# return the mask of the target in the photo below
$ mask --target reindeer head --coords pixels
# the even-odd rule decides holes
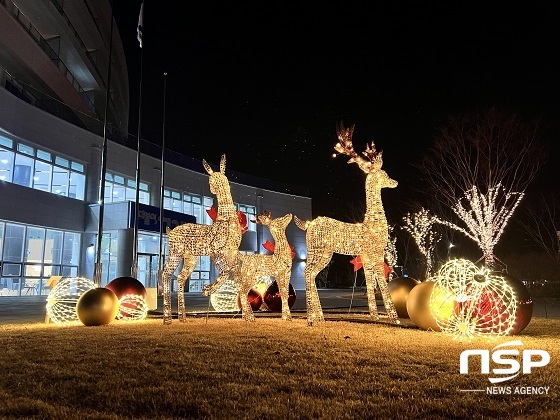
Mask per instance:
[[[220,165],[220,172],[214,172],[208,163],[203,159],[202,163],[205,169],[210,176],[209,181],[209,185],[211,193],[217,195],[221,187],[228,185],[228,181],[225,175],[226,156],[224,153],[221,158]]]
[[[290,213],[278,218],[274,219],[271,218],[271,211],[263,211],[262,214],[257,216],[257,223],[262,225],[269,226],[270,230],[274,231],[275,229],[279,231],[283,231],[292,220],[292,214]]]
[[[382,151],[377,151],[373,141],[366,145],[366,150],[362,153],[367,159],[360,157],[353,147],[352,138],[355,125],[345,129],[342,122],[337,126],[338,143],[333,148],[339,153],[351,156],[347,163],[356,163],[367,175],[366,183],[367,187],[373,187],[382,188],[386,187],[393,188],[399,184],[387,175],[385,171],[381,169],[383,163],[382,156]]]

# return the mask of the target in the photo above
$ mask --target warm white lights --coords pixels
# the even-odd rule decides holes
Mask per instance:
[[[69,277],[61,280],[52,288],[47,298],[46,312],[51,321],[57,324],[79,322],[78,316],[76,310],[77,300],[86,292],[97,287],[90,279],[78,277]]]
[[[367,159],[362,158],[353,150],[352,139],[354,126],[345,129],[342,123],[337,127],[338,141],[334,149],[339,153],[350,156],[348,163],[355,163],[367,174],[365,187],[366,197],[366,212],[363,223],[352,224],[325,217],[319,217],[311,221],[304,222],[294,216],[295,225],[306,231],[307,263],[305,268],[307,316],[308,325],[313,325],[324,320],[315,281],[316,276],[330,261],[334,253],[361,257],[366,280],[369,313],[375,320],[379,319],[375,295],[375,280],[379,286],[387,314],[391,322],[400,323],[385,280],[384,255],[388,239],[388,226],[381,198],[381,189],[386,187],[393,188],[397,186],[397,182],[389,177],[382,169],[382,151],[377,152],[373,143],[367,146],[363,154]]]
[[[210,176],[209,183],[211,193],[217,195],[218,207],[216,220],[210,225],[202,225],[191,223],[182,224],[168,231],[169,255],[163,271],[163,324],[169,324],[172,320],[170,296],[170,289],[171,277],[181,262],[183,262],[182,268],[177,278],[178,316],[180,321],[185,322],[184,284],[195,268],[199,256],[210,256],[219,273],[218,279],[212,284],[204,287],[202,294],[206,296],[216,292],[234,271],[239,261],[239,255],[238,251],[242,236],[242,230],[232,197],[228,180],[225,174],[226,157],[224,153],[221,158],[219,172],[214,172],[204,159],[203,166]]]
[[[458,217],[466,224],[467,229],[464,229],[452,223],[438,219],[436,221],[461,232],[474,241],[475,241],[483,253],[485,264],[488,268],[493,268],[495,260],[493,251],[496,244],[500,238],[509,220],[522,198],[524,194],[519,192],[511,192],[505,193],[503,185],[499,184],[495,187],[489,188],[486,194],[480,193],[476,186],[473,186],[471,190],[467,191],[464,196],[453,208]]]
[[[384,252],[386,264],[390,267],[392,273],[389,273],[388,280],[391,280],[393,273],[394,275],[393,269],[397,263],[398,259],[398,255],[396,245],[397,237],[393,233],[393,227],[389,225],[388,230],[388,239],[386,247]]]
[[[425,279],[429,278],[431,274],[432,262],[432,256],[436,246],[440,238],[439,234],[433,230],[433,226],[437,221],[436,217],[431,215],[428,210],[423,208],[414,214],[408,213],[403,219],[404,223],[403,227],[412,237],[416,243],[421,253],[425,257],[426,265]]]
[[[290,245],[287,240],[285,230],[292,219],[292,214],[287,214],[272,220],[270,211],[266,211],[257,217],[257,223],[268,226],[275,242],[274,245],[274,253],[270,255],[262,254],[258,254],[240,255],[241,261],[241,265],[235,276],[235,280],[239,293],[242,309],[243,318],[248,321],[254,321],[254,315],[250,304],[247,299],[247,295],[260,278],[264,276],[271,276],[275,278],[281,296],[282,304],[282,320],[291,320],[291,315],[288,303],[290,278],[291,274],[292,260],[292,251]]]
[[[440,290],[444,291],[449,300],[454,302],[453,310],[449,311],[448,305],[441,305],[440,298],[432,293],[430,306],[433,316],[442,332],[461,339],[465,338],[469,339],[476,336],[485,336],[489,337],[506,335],[513,328],[517,306],[517,301],[513,289],[503,277],[491,272],[487,267],[479,268],[468,260],[460,259],[450,261],[443,265],[434,277],[429,280],[435,281]]]
[[[117,315],[117,319],[123,321],[139,321],[144,320],[147,316],[148,312],[148,308],[147,304],[145,300],[142,296],[134,294],[126,294],[119,299],[119,311]]]
[[[220,312],[236,312],[240,309],[238,307],[237,300],[238,294],[236,285],[232,277],[228,278],[216,292],[211,294],[210,299],[211,304],[215,311]]]

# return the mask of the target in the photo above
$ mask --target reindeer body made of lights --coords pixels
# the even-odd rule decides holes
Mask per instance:
[[[384,271],[384,252],[388,239],[388,226],[381,198],[381,188],[395,188],[398,181],[392,180],[382,168],[382,151],[377,152],[373,142],[363,153],[367,160],[358,155],[353,149],[352,140],[354,125],[346,130],[341,122],[337,127],[338,141],[334,149],[339,153],[350,156],[348,163],[355,163],[367,174],[365,186],[366,194],[366,213],[362,223],[351,224],[325,217],[319,217],[311,221],[302,221],[295,216],[294,221],[299,228],[306,231],[307,262],[305,268],[307,317],[308,325],[312,326],[325,320],[315,282],[316,275],[331,261],[333,253],[360,256],[362,260],[366,282],[369,313],[375,321],[379,319],[375,295],[375,278],[381,292],[385,308],[390,321],[394,323],[400,323],[388,289]]]
[[[163,324],[171,324],[172,318],[170,295],[170,288],[171,278],[182,259],[183,266],[177,278],[178,288],[178,317],[180,321],[185,322],[184,283],[191,274],[195,267],[199,256],[210,256],[219,273],[218,279],[213,283],[204,287],[202,291],[203,296],[207,296],[217,291],[230,275],[234,274],[239,262],[239,248],[242,236],[242,231],[231,194],[228,180],[225,174],[226,157],[224,153],[221,158],[219,172],[214,172],[204,159],[202,163],[209,176],[209,184],[211,193],[216,195],[218,203],[217,217],[212,225],[205,225],[190,223],[182,224],[168,231],[169,255],[163,271]]]
[[[274,247],[274,253],[270,255],[262,254],[258,254],[240,255],[241,260],[241,264],[234,278],[239,293],[242,309],[242,313],[243,319],[254,322],[255,318],[251,306],[246,297],[250,290],[261,276],[270,276],[275,278],[281,296],[282,304],[282,320],[291,320],[291,315],[288,303],[289,287],[292,264],[292,251],[287,239],[285,231],[292,218],[290,213],[272,220],[270,211],[266,211],[257,217],[257,223],[268,226],[275,242]]]

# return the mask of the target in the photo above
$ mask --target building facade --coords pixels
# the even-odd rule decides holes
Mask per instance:
[[[46,295],[50,290],[45,284],[52,275],[93,277],[100,212],[101,167],[109,38],[112,14],[109,1],[0,0],[0,296]],[[155,286],[161,253],[166,254],[166,235],[160,244],[161,148],[146,141],[141,142],[138,214],[135,215],[137,140],[128,134],[128,80],[125,56],[115,24],[113,38],[111,79],[118,88],[112,92],[107,114],[108,133],[101,248],[102,286],[117,277],[130,276],[133,263],[134,224],[138,229],[138,279],[147,286]],[[257,214],[269,209],[274,217],[292,213],[303,219],[311,219],[311,200],[306,189],[254,177],[225,168],[237,210],[247,215],[248,230],[243,236],[240,253],[266,253],[262,246],[267,240],[273,241],[268,229],[253,222]],[[171,151],[166,151],[163,203],[165,225],[172,227],[187,222],[208,224],[212,222],[208,210],[217,204],[208,186],[208,176],[200,161]],[[306,288],[302,273],[306,253],[304,232],[291,223],[287,229],[287,236],[295,251],[291,282],[295,290]],[[187,291],[198,292],[218,276],[210,258],[203,255],[189,280]],[[220,155],[205,158],[211,166],[218,168]]]

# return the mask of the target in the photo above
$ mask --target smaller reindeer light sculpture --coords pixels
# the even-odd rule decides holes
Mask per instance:
[[[239,262],[239,247],[242,237],[242,231],[230,190],[229,182],[225,174],[226,157],[224,153],[221,158],[219,172],[214,172],[204,159],[202,164],[209,175],[209,184],[211,193],[217,195],[218,207],[216,218],[212,225],[203,225],[190,223],[182,224],[168,231],[169,255],[163,271],[163,324],[170,324],[172,320],[170,297],[170,287],[171,277],[182,260],[183,266],[177,278],[178,286],[177,294],[178,298],[178,316],[180,321],[185,322],[184,284],[196,266],[198,256],[210,256],[219,273],[218,279],[213,283],[204,287],[202,294],[207,296],[217,291],[230,275],[233,275]]]
[[[281,296],[282,304],[282,320],[291,320],[291,315],[288,303],[289,285],[291,273],[292,261],[292,250],[287,240],[285,231],[292,218],[290,213],[272,220],[270,211],[264,211],[261,215],[257,216],[257,223],[268,226],[275,242],[274,249],[274,253],[270,255],[260,254],[240,255],[241,260],[241,264],[235,276],[235,281],[238,288],[242,309],[243,318],[247,321],[254,321],[255,319],[251,306],[248,302],[246,297],[250,290],[255,284],[259,276],[271,276],[275,278]]]
[[[367,174],[365,187],[366,193],[366,214],[362,223],[351,224],[325,217],[319,217],[311,221],[304,222],[295,216],[294,221],[299,228],[306,231],[307,262],[304,272],[306,283],[307,324],[312,326],[325,320],[323,314],[315,282],[316,275],[331,261],[333,253],[360,256],[364,270],[366,282],[369,312],[374,320],[379,320],[375,295],[375,278],[380,289],[387,314],[391,322],[400,323],[388,289],[384,271],[384,252],[388,239],[388,226],[381,198],[381,189],[386,187],[395,188],[398,182],[390,178],[382,168],[382,151],[377,152],[373,143],[362,153],[367,159],[362,158],[354,150],[352,143],[354,125],[345,129],[342,122],[337,126],[338,142],[335,147],[336,152],[350,156],[348,163],[355,163]]]

